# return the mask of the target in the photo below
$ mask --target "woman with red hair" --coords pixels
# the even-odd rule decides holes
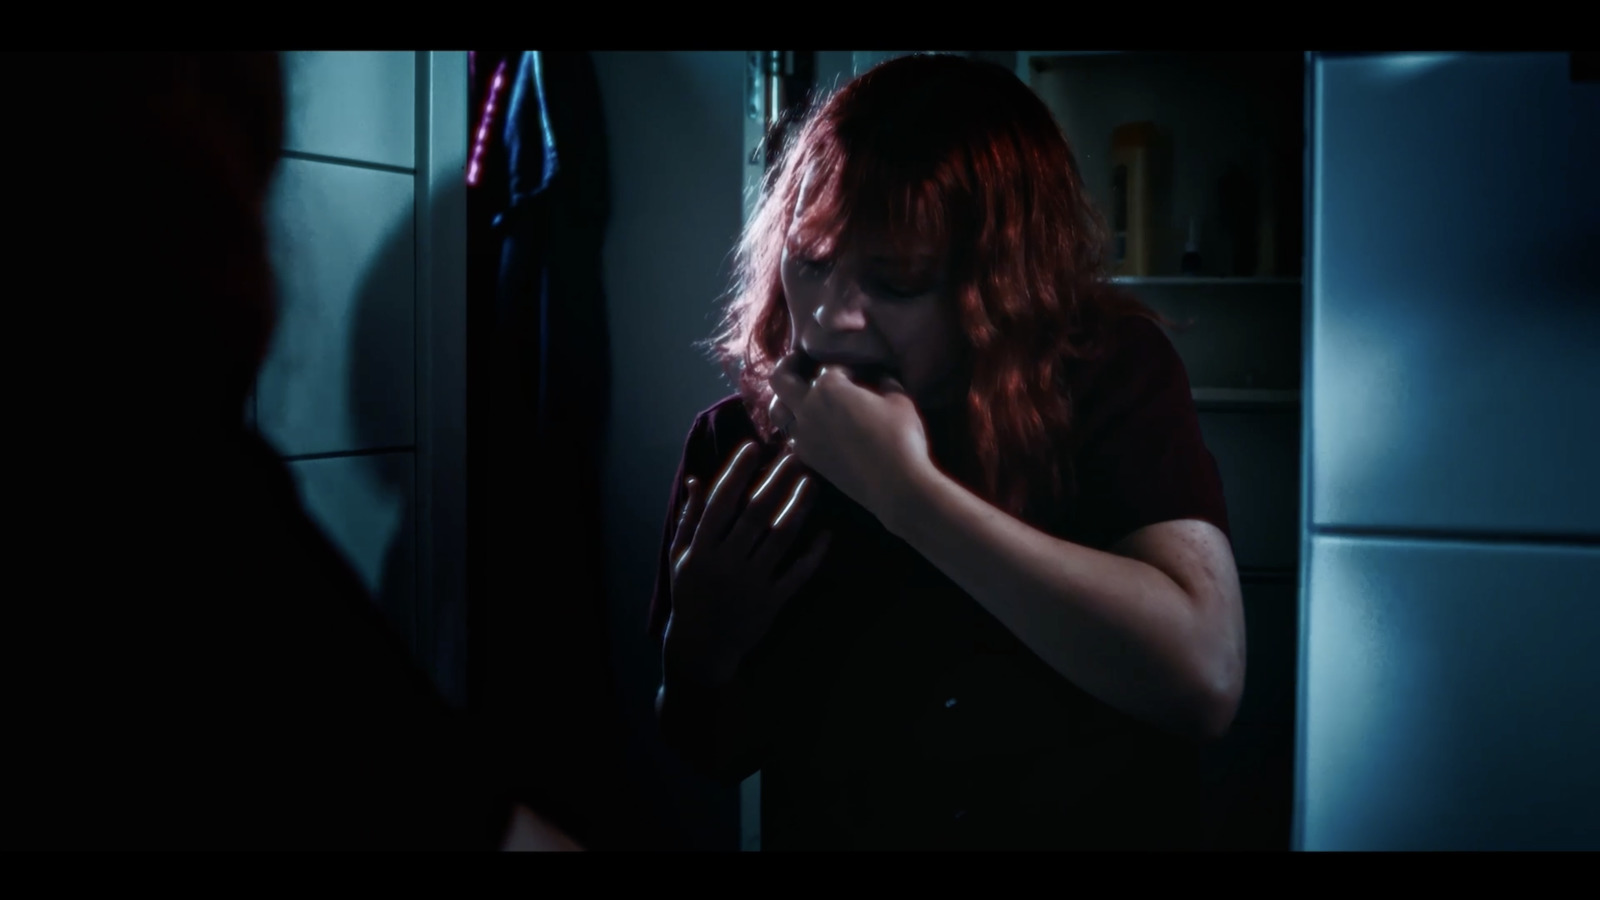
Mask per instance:
[[[1219,474],[1202,440],[1184,366],[1153,313],[1106,278],[1104,227],[1085,194],[1071,150],[1045,105],[1007,69],[957,56],[900,57],[865,73],[819,105],[798,129],[772,173],[738,250],[738,282],[713,348],[740,388],[694,420],[672,496],[651,623],[663,637],[663,678],[656,705],[664,738],[701,769],[733,780],[761,770],[763,849],[1170,848],[1197,846],[1198,746],[1228,730],[1240,699],[1245,663],[1243,613]]]

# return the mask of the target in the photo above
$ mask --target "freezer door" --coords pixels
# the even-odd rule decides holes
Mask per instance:
[[[1309,505],[1314,525],[1385,531],[1459,531],[1503,535],[1600,535],[1600,151],[1600,85],[1576,79],[1568,53],[1488,53],[1312,57],[1309,157]]]

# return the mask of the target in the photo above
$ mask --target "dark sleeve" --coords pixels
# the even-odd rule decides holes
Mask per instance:
[[[739,781],[760,767],[767,729],[758,698],[766,693],[765,681],[746,664],[736,681],[722,692],[679,681],[673,687],[671,724],[661,737],[691,766],[707,776],[729,781]],[[670,551],[679,516],[686,501],[685,481],[692,475],[708,490],[738,442],[753,436],[733,406],[736,400],[727,400],[698,417],[690,429],[671,491],[660,551],[649,624],[651,634],[660,640],[672,608]],[[715,743],[720,737],[738,742],[731,758],[720,759]],[[719,417],[724,426],[720,433],[717,425]]]
[[[1117,325],[1109,356],[1095,366],[1078,399],[1077,421],[1084,438],[1074,462],[1083,531],[1091,544],[1106,549],[1134,531],[1151,524],[1182,519],[1198,519],[1212,523],[1228,534],[1229,527],[1220,473],[1202,435],[1187,373],[1174,346],[1157,324],[1143,318],[1131,318]]]
[[[671,612],[671,566],[670,551],[680,514],[687,499],[685,484],[689,477],[696,477],[705,489],[709,489],[719,461],[714,432],[711,426],[711,413],[703,413],[695,419],[686,438],[683,453],[670,490],[659,553],[655,584],[651,600],[648,625],[650,634],[659,640]]]

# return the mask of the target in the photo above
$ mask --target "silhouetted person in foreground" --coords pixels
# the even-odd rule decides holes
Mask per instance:
[[[7,848],[574,848],[572,841],[532,809],[549,810],[501,780],[502,767],[440,698],[385,622],[347,562],[309,519],[282,462],[245,424],[245,401],[273,330],[276,301],[262,213],[282,142],[284,96],[277,54],[8,54],[4,61],[11,132],[5,147],[9,235],[3,244],[11,292],[15,400],[10,602],[4,625],[6,771],[0,830]]]

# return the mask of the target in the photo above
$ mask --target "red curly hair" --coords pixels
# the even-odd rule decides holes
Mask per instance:
[[[983,483],[973,486],[1011,514],[1022,516],[1043,488],[1055,499],[1072,485],[1067,465],[1074,404],[1067,376],[1074,361],[1097,352],[1103,323],[1126,314],[1171,324],[1107,279],[1105,223],[1086,195],[1074,155],[1048,108],[1019,78],[1001,66],[951,55],[915,55],[884,62],[813,106],[789,138],[735,252],[735,282],[722,325],[708,346],[736,384],[760,433],[771,439],[769,376],[789,349],[790,325],[779,266],[793,223],[806,252],[825,259],[857,230],[886,226],[899,239],[916,235],[945,251],[950,267],[969,376],[965,413]],[[802,183],[807,183],[807,206],[796,224],[793,219]]]

